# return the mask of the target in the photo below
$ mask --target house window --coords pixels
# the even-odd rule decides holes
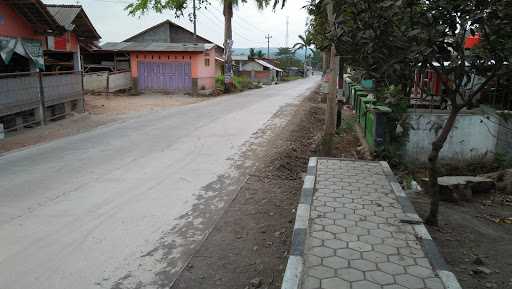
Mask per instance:
[[[209,65],[210,67],[210,59],[206,58],[204,60],[204,65],[208,67]]]

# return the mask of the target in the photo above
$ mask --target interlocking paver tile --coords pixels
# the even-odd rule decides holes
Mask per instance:
[[[346,248],[347,246],[347,242],[341,240],[335,239],[331,240],[327,240],[324,242],[325,246],[333,249],[337,249]]]
[[[397,249],[391,246],[387,245],[382,245],[378,244],[380,245],[374,245],[374,250],[382,253],[388,255],[397,254]]]
[[[316,247],[311,249],[310,253],[316,256],[323,258],[331,256],[334,256],[334,250],[330,248],[322,246],[323,247]]]
[[[371,271],[365,273],[366,279],[370,281],[380,285],[384,285],[393,284],[394,280],[392,276],[386,273],[379,271]]]
[[[342,280],[338,278],[330,278],[322,280],[321,285],[323,289],[350,289],[350,283],[346,281]]]
[[[342,257],[346,259],[360,259],[361,257],[361,253],[352,249],[338,249],[340,250],[336,250],[336,255]]]
[[[406,272],[417,277],[423,278],[434,277],[433,274],[432,270],[416,265],[412,266],[410,266],[406,267]]]
[[[361,242],[357,241],[355,242],[349,242],[348,247],[357,251],[364,252],[369,251],[373,250],[372,249],[371,245]]]
[[[363,272],[356,269],[350,268],[344,268],[346,269],[341,269],[337,271],[337,276],[338,276],[342,279],[348,281],[355,281],[364,280],[364,276]]]
[[[367,281],[361,281],[357,282],[354,282],[352,285],[352,289],[381,289],[381,286],[371,282]]]
[[[348,261],[345,259],[335,256],[331,257],[325,258],[323,260],[323,264],[334,269],[338,269],[343,268],[348,266]]]
[[[405,273],[405,268],[402,266],[394,263],[388,262],[384,262],[386,263],[380,263],[377,265],[380,270],[386,273],[394,275]]]
[[[311,233],[311,236],[318,239],[323,240],[327,240],[334,239],[335,237],[335,235],[331,233],[324,230],[325,231],[320,231]]]
[[[400,265],[405,266],[414,265],[415,263],[413,258],[407,256],[397,255],[392,255],[394,256],[389,256],[389,260],[394,263]]]
[[[408,274],[405,274],[401,275],[395,276],[395,279],[398,284],[411,289],[419,289],[424,287],[424,283],[421,279]]]
[[[329,278],[335,276],[335,270],[329,267],[325,266],[316,266],[308,269],[309,273],[309,275],[317,278],[322,279]]]
[[[384,254],[380,253],[376,251],[372,251],[368,252],[364,252],[363,254],[363,258],[370,261],[377,263],[382,263],[387,261],[387,256]]]
[[[315,289],[320,288],[320,279],[310,276],[309,276],[305,278],[303,286],[303,289]]]
[[[374,236],[368,235],[364,235],[366,236],[360,236],[359,239],[362,242],[373,245],[379,244],[383,243],[383,240],[380,238]]]
[[[357,269],[363,271],[363,272],[368,271],[376,270],[377,268],[376,264],[372,262],[365,260],[350,260],[349,264],[351,265],[349,266]]]
[[[416,238],[412,225],[400,223],[399,216],[404,213],[384,173],[381,165],[377,162],[366,162],[331,160],[320,159],[318,163],[313,207],[310,216],[312,220],[306,243],[305,274],[302,289],[445,289],[440,279],[435,276],[419,242]]]

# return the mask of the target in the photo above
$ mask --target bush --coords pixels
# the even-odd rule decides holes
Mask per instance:
[[[217,90],[224,90],[224,75],[220,75],[216,77],[215,82],[215,86]]]
[[[237,90],[246,90],[252,88],[252,82],[248,77],[244,76],[235,76],[234,75],[233,80],[234,85]],[[221,75],[216,77],[215,82],[216,89],[220,90],[224,90],[224,75]]]
[[[284,77],[280,80],[285,81],[290,81],[302,79],[305,77],[299,76],[286,76]]]

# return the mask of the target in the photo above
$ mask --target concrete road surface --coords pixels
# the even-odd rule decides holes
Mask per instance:
[[[254,151],[264,145],[263,136],[272,130],[271,122],[279,121],[279,116],[271,117],[288,104],[298,102],[318,84],[319,79],[315,77],[219,98],[206,102],[139,115],[129,120],[101,127],[90,132],[0,156],[0,289],[148,288],[168,288],[223,209],[233,196],[254,163]]]

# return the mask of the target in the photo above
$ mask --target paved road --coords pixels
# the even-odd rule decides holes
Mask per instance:
[[[313,89],[319,78],[310,78],[220,98],[184,107],[174,108],[137,116],[132,119],[102,127],[90,132],[9,154],[0,157],[0,288],[10,289],[109,288],[167,288],[176,277],[177,271],[188,259],[197,245],[244,179],[244,172],[251,164],[251,148],[258,147],[257,132],[261,132],[279,109],[298,101]]]

